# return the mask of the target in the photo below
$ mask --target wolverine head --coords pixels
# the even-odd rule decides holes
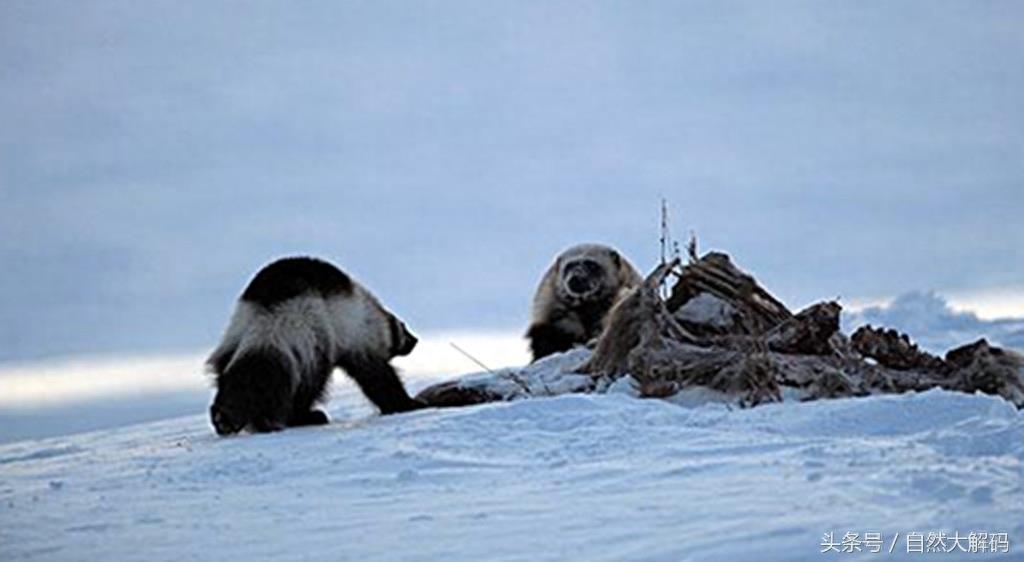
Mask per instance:
[[[606,246],[594,244],[583,244],[567,250],[558,257],[558,290],[569,303],[582,303],[602,300],[616,293],[622,285],[623,260],[616,250]]]
[[[218,435],[228,435],[240,432],[249,424],[249,410],[246,389],[241,385],[242,381],[237,377],[224,377],[218,382],[219,387],[213,403],[210,407],[210,419]]]
[[[390,353],[391,357],[404,356],[412,352],[419,341],[408,329],[404,323],[392,314],[387,313],[389,329],[390,349]]]

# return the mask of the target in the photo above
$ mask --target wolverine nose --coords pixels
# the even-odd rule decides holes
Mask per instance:
[[[589,284],[586,279],[580,276],[573,276],[568,279],[567,284],[570,291],[576,294],[585,294],[589,289]]]
[[[217,434],[222,436],[237,433],[241,428],[224,414],[216,405],[212,405],[210,409],[211,421]]]
[[[403,339],[404,339],[403,345],[400,350],[398,354],[402,356],[407,355],[413,351],[418,342],[418,338],[410,333],[406,333]]]
[[[230,433],[230,431],[222,413],[216,406],[211,406],[210,413],[211,421],[218,435],[224,435]]]

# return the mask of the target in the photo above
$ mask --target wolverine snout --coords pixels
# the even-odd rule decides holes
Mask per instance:
[[[413,351],[418,342],[418,338],[408,332],[406,332],[403,338],[403,344],[399,349],[397,355],[402,356],[407,355]]]
[[[577,295],[584,295],[592,290],[592,285],[590,281],[583,276],[579,275],[574,275],[569,278],[567,282],[567,286],[570,291],[571,292]]]
[[[237,433],[243,429],[244,426],[230,416],[216,404],[210,406],[210,412],[211,422],[214,427],[217,434],[223,436]]]

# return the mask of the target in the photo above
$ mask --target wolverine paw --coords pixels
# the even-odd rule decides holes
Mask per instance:
[[[290,420],[288,425],[293,427],[306,426],[325,425],[329,424],[329,418],[322,410],[312,410],[310,411],[294,414]]]

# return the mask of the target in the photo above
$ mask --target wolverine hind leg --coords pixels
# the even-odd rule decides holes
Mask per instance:
[[[317,368],[313,370],[311,374],[301,382],[295,393],[290,416],[287,423],[288,427],[295,427],[319,425],[325,425],[329,423],[329,417],[321,410],[314,408],[315,404],[324,401],[327,387],[333,368],[326,360],[322,360]]]

